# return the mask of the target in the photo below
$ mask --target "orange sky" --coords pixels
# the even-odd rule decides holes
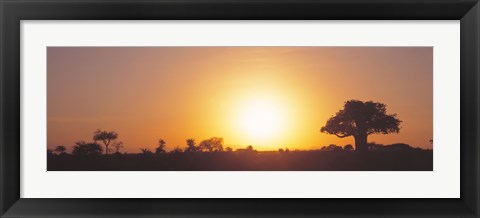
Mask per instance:
[[[387,113],[396,113],[402,121],[400,134],[382,135],[371,135],[368,141],[387,144],[401,142],[417,147],[431,148],[429,141],[433,136],[433,48],[429,47],[48,47],[47,52],[48,101],[47,110],[48,146],[64,145],[71,151],[70,147],[78,140],[91,141],[95,129],[115,130],[125,145],[124,152],[139,152],[139,148],[155,148],[159,138],[164,138],[168,150],[177,145],[184,147],[186,138],[195,138],[197,142],[214,136],[223,137],[226,145],[234,148],[252,145],[259,150],[268,150],[286,147],[293,149],[315,149],[331,143],[342,145],[354,142],[352,137],[342,139],[318,132],[327,120],[341,108],[344,102],[351,99],[378,101],[387,104]]]

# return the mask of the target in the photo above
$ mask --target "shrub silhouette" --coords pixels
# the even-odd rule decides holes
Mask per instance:
[[[346,151],[350,151],[354,150],[353,146],[350,144],[346,144],[348,145],[345,145],[343,149]]]
[[[57,145],[53,151],[58,154],[61,155],[66,154],[66,147],[62,145],[58,146]]]
[[[323,146],[320,150],[325,151],[341,151],[344,149],[340,146],[338,146],[334,144],[331,144],[327,146]]]
[[[103,151],[102,147],[98,144],[94,142],[92,142],[88,143],[83,141],[81,141],[74,143],[76,144],[73,148],[72,154],[78,156],[99,156],[101,155]]]
[[[153,155],[153,152],[148,148],[140,148],[141,154],[145,156],[149,156]]]
[[[170,153],[175,154],[183,153],[183,151],[179,146],[175,146],[170,152]]]
[[[381,103],[369,101],[368,102],[364,102],[357,100],[351,100],[346,102],[343,109],[337,112],[335,116],[331,117],[327,122],[325,126],[320,129],[322,133],[332,134],[340,138],[343,138],[353,136],[355,140],[355,147],[357,151],[368,151],[367,140],[369,134],[383,134],[398,133],[400,129],[399,124],[400,126],[401,121],[397,119],[396,114],[386,115],[386,105]]]
[[[413,149],[410,145],[402,143],[395,143],[397,144],[393,144],[389,145],[390,148],[396,150],[408,150]]]
[[[103,131],[99,129],[94,132],[94,136],[93,139],[95,142],[100,141],[103,143],[106,149],[105,150],[105,154],[108,155],[110,143],[118,138],[118,134],[116,132],[112,131]]]

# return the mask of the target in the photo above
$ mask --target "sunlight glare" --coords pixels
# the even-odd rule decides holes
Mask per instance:
[[[241,127],[243,132],[250,137],[257,139],[270,139],[279,136],[284,124],[283,119],[282,112],[279,106],[271,102],[265,101],[251,101],[246,107],[242,109],[240,120]]]

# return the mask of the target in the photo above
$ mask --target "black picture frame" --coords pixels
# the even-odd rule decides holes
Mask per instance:
[[[183,216],[253,216],[257,217],[276,216],[313,216],[317,217],[364,216],[397,217],[401,216],[418,217],[479,217],[479,110],[480,10],[479,0],[174,0],[0,0],[1,31],[0,50],[0,178],[0,213],[2,217],[21,217],[25,216],[46,217],[70,217],[99,216],[106,217]],[[20,20],[158,20],[345,20],[460,20],[461,32],[461,178],[461,197],[457,199],[30,199],[20,198],[20,118]]]

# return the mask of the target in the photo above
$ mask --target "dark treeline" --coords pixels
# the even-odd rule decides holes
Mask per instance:
[[[113,131],[95,130],[92,142],[78,141],[72,148],[72,152],[68,154],[65,146],[58,146],[52,150],[48,150],[48,157],[47,170],[56,171],[193,171],[201,170],[206,171],[254,171],[265,170],[276,171],[373,171],[377,170],[396,171],[433,171],[433,150],[425,150],[401,143],[386,145],[368,143],[367,139],[370,134],[390,134],[400,132],[400,122],[396,114],[386,114],[386,104],[371,101],[365,102],[354,100],[345,102],[344,108],[331,117],[319,132],[335,135],[340,138],[351,137],[355,138],[355,146],[351,145],[340,146],[332,144],[317,150],[297,150],[291,151],[287,148],[276,151],[256,151],[253,146],[234,150],[229,147],[224,147],[223,138],[217,137],[206,139],[197,143],[194,138],[186,139],[186,147],[176,146],[167,152],[167,142],[160,138],[154,151],[148,148],[140,148],[138,153],[132,154],[122,153],[123,143],[118,140],[118,134]]]
[[[102,152],[103,148],[97,143],[77,142],[72,153],[66,153],[64,145],[48,152],[48,171],[55,171],[383,171],[433,171],[433,150],[426,150],[403,144],[384,145],[372,143],[368,143],[368,152],[355,152],[352,145],[340,146],[332,144],[316,150],[290,150],[286,148],[282,148],[276,151],[256,151],[253,146],[234,150],[230,148],[223,148],[223,142],[221,138],[214,137],[203,141],[197,145],[193,139],[187,139],[187,146],[183,149],[176,147],[169,151],[165,150],[166,142],[160,139],[158,147],[154,151],[144,148],[140,149],[140,153],[123,153],[118,151],[108,154]]]

